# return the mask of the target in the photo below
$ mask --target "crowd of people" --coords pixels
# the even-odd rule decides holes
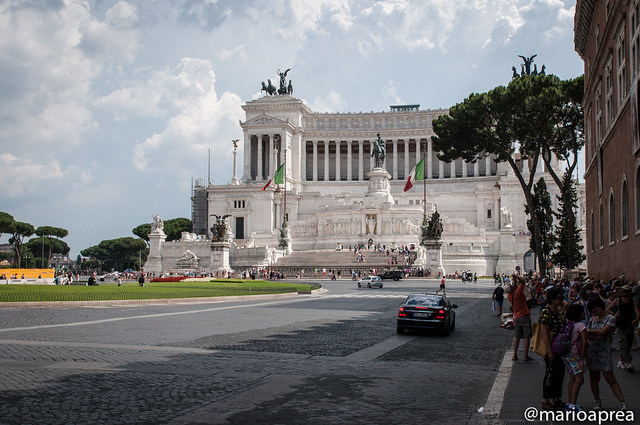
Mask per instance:
[[[587,372],[596,410],[602,408],[599,385],[602,375],[617,399],[621,410],[627,409],[622,390],[614,375],[615,368],[633,373],[632,352],[640,349],[640,283],[628,282],[624,276],[605,281],[576,278],[572,280],[560,279],[552,280],[533,277],[528,279],[515,274],[510,277],[497,279],[497,284],[492,297],[495,309],[503,321],[502,327],[512,327],[515,332],[512,359],[517,362],[519,345],[523,341],[523,361],[531,361],[530,349],[544,357],[545,365],[542,393],[542,408],[548,410],[564,409],[574,411],[582,411],[583,407],[576,403]],[[617,335],[619,358],[615,366],[612,351],[613,335]],[[567,402],[562,402],[562,390],[565,374],[569,375],[567,387]],[[535,308],[540,310],[538,323],[532,324],[530,312]],[[502,312],[505,293],[510,303],[510,313]]]

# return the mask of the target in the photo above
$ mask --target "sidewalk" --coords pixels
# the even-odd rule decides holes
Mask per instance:
[[[563,423],[559,422],[540,421],[540,416],[535,416],[536,420],[525,420],[525,410],[532,407],[540,410],[542,398],[542,384],[545,368],[544,359],[535,353],[529,353],[535,360],[528,362],[523,361],[522,342],[521,342],[518,355],[520,360],[512,362],[512,347],[506,352],[486,407],[491,408],[491,398],[496,399],[500,410],[498,416],[496,411],[485,411],[473,417],[470,423],[511,425],[532,423],[536,424]],[[615,368],[614,373],[621,388],[628,407],[633,413],[634,423],[640,422],[640,351],[633,351],[633,355],[636,372],[632,373]],[[601,374],[600,385],[600,393],[603,410],[612,411],[618,410],[618,402]],[[584,383],[579,393],[578,402],[585,410],[588,415],[592,410],[594,400],[590,387],[589,376],[586,372]],[[618,360],[617,337],[614,336],[612,356],[615,364]],[[567,385],[569,377],[566,373],[563,385],[563,401],[567,400]],[[602,421],[603,424],[621,424],[630,422],[615,421]],[[532,320],[537,321],[539,313],[536,309],[532,314]],[[595,423],[592,421],[584,421],[583,423]],[[581,423],[577,421],[564,423]],[[500,396],[502,400],[500,405]]]

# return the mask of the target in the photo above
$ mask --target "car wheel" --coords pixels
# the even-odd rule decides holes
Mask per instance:
[[[361,288],[361,284],[358,282],[357,286],[360,288]]]
[[[383,284],[380,284],[379,288],[382,288],[383,286]]]
[[[455,330],[456,323],[455,318],[451,325],[450,330],[453,331]]]
[[[394,281],[399,281],[399,278],[394,278]]]
[[[368,288],[371,288],[371,284],[369,282],[367,285]]]
[[[405,333],[405,329],[402,327],[398,325],[397,326],[397,333],[399,334],[403,334]]]

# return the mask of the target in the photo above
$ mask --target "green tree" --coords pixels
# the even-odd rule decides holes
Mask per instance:
[[[582,252],[581,238],[580,233],[575,224],[575,212],[577,209],[577,196],[575,187],[575,183],[569,170],[564,173],[562,182],[564,189],[561,196],[557,196],[559,203],[559,208],[555,216],[558,220],[559,224],[555,229],[555,233],[557,241],[557,251],[552,254],[552,259],[554,263],[565,269],[572,269],[577,267],[584,261],[586,257]]]
[[[20,222],[16,221],[14,229],[11,237],[8,242],[14,245],[14,254],[15,262],[18,268],[22,267],[21,266],[21,262],[23,243],[24,239],[33,235],[35,230],[33,225],[24,222]]]
[[[8,233],[13,234],[15,227],[15,221],[12,215],[5,212],[0,212],[0,237],[4,233]]]
[[[94,258],[99,261],[103,270],[124,270],[130,268],[137,268],[140,261],[144,262],[148,254],[148,250],[145,241],[131,237],[123,237],[121,238],[101,241],[98,245],[82,250],[81,253],[84,257]]]
[[[69,252],[68,245],[60,240],[68,235],[68,230],[63,228],[48,226],[41,226],[36,228],[35,233],[39,238],[41,245],[41,250],[40,254],[36,254],[33,250],[35,256],[42,255],[42,250],[45,249],[45,256],[42,258],[46,260],[46,267],[48,267],[51,258],[51,254],[55,253],[60,254],[66,254]],[[42,238],[43,238],[49,242],[49,249],[46,250]]]
[[[523,192],[527,208],[531,211],[535,210],[532,192],[535,180],[535,171],[544,146],[550,146],[548,139],[551,135],[557,135],[556,140],[567,140],[569,136],[569,124],[572,120],[575,105],[573,96],[576,85],[567,83],[552,75],[526,75],[513,79],[506,87],[499,86],[486,93],[472,94],[462,102],[450,108],[449,113],[441,116],[433,122],[433,128],[436,135],[431,137],[439,158],[447,162],[460,158],[473,162],[492,154],[500,161],[508,163],[519,182]],[[538,218],[534,215],[530,216],[533,248],[538,255],[539,270],[542,274],[546,274],[546,266],[543,260],[542,231]],[[530,170],[527,181],[514,157],[515,152],[520,152],[522,160],[531,159]],[[575,134],[580,133],[578,124]],[[568,129],[562,132],[563,125]]]
[[[132,230],[132,233],[137,236],[143,240],[147,243],[147,246],[149,246],[149,240],[148,236],[151,231],[151,223],[146,223],[140,225],[136,227]]]
[[[163,230],[167,237],[166,241],[180,240],[182,232],[191,232],[193,227],[191,220],[186,218],[175,218],[164,221],[164,226]],[[132,233],[145,241],[149,244],[149,235],[151,232],[152,223],[145,223],[133,228]]]
[[[533,250],[539,241],[534,241],[533,230],[533,217],[537,217],[541,232],[539,244],[542,250],[535,253],[542,258],[540,259],[546,264],[555,246],[555,236],[553,232],[553,221],[554,215],[551,204],[551,198],[545,180],[541,177],[534,186],[532,197],[533,203],[533,209],[529,209],[529,206],[525,207],[525,211],[530,217],[527,221],[527,228],[531,231],[532,235],[530,242],[530,246]]]
[[[36,263],[41,262],[38,264],[42,265],[46,260],[46,267],[48,267],[52,253],[65,255],[70,252],[70,248],[67,243],[57,238],[37,237],[38,238],[33,238],[24,244],[24,246],[32,255],[36,259]],[[44,250],[44,257],[42,256]]]

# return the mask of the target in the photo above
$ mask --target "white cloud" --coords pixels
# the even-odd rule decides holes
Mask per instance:
[[[215,88],[215,75],[210,62],[202,59],[184,58],[172,73],[165,74],[163,80],[157,82],[158,87],[164,92],[163,104],[169,116],[165,128],[135,146],[133,161],[136,168],[142,171],[153,169],[164,169],[165,171],[178,168],[188,170],[192,159],[205,153],[209,147],[221,148],[217,152],[220,159],[230,152],[230,141],[238,132],[238,123],[243,117],[241,106],[243,102],[236,94],[224,93],[218,98]]]
[[[330,91],[326,96],[320,97],[316,97],[310,104],[311,109],[316,112],[345,112],[346,103],[338,92],[334,91]]]
[[[12,154],[3,152],[0,156],[0,167],[3,171],[3,177],[0,181],[0,192],[5,194],[10,197],[23,196],[27,196],[35,192],[39,185],[53,179],[59,179],[65,175],[61,165],[58,161],[52,160],[48,163],[36,163],[28,158],[19,158]]]

